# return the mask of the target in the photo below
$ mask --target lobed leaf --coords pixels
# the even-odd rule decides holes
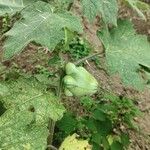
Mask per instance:
[[[22,11],[23,19],[20,20],[16,22],[13,28],[5,34],[8,37],[5,43],[4,48],[4,58],[7,59],[11,58],[13,55],[17,54],[23,50],[30,42],[34,41],[46,47],[51,50],[52,49],[54,49],[57,44],[64,38],[64,28],[67,28],[73,31],[75,31],[81,33],[82,31],[82,26],[79,19],[76,17],[68,13],[54,13],[54,10],[52,6],[44,2],[39,1],[27,7]]]
[[[39,83],[33,78],[25,79],[27,78],[20,77],[16,80],[1,82],[1,87],[3,87],[4,91],[3,93],[0,93],[1,101],[3,102],[6,109],[6,111],[0,117],[0,148],[5,150],[8,149],[16,150],[25,149],[33,149],[42,150],[46,149],[47,141],[47,139],[49,132],[47,128],[50,117],[54,122],[58,120],[62,117],[65,110],[64,108],[53,94],[47,91],[46,90],[45,86]],[[6,93],[7,90],[7,95]]]
[[[0,0],[0,16],[5,14],[6,13],[11,14],[11,15],[17,12],[18,11],[22,10],[25,6],[26,8],[26,5],[33,3],[39,0]]]
[[[117,25],[117,16],[118,8],[117,1],[115,0],[82,0],[83,11],[85,16],[91,21],[95,20],[94,19],[97,15],[102,16],[104,22],[108,24],[111,23],[109,24]]]
[[[103,30],[102,32],[98,32],[99,37],[102,41],[104,45],[106,52],[106,56],[107,66],[110,74],[114,74],[118,73],[121,77],[122,80],[125,85],[131,86],[137,89],[143,89],[145,84],[145,82],[139,74],[140,64],[149,68],[150,68],[150,45],[148,41],[147,42],[147,37],[142,35],[137,35],[130,21],[121,21],[121,19],[118,23],[118,28],[114,28],[109,33],[108,30]]]

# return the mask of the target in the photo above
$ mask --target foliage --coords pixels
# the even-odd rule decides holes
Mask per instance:
[[[0,15],[5,15],[3,14],[8,13],[12,15],[12,14],[16,13],[16,12],[21,10],[27,5],[35,2],[39,0],[13,0],[13,3],[12,0],[0,0]]]
[[[118,8],[117,1],[115,0],[104,0],[106,1],[98,0],[82,0],[83,11],[86,17],[91,21],[95,20],[94,19],[97,15],[102,16],[103,20],[106,24],[108,23],[112,24],[116,26],[117,24],[117,14]]]
[[[38,64],[35,68],[35,70],[34,77],[41,83],[47,85],[52,85],[50,86],[54,85],[52,86],[57,87],[58,81],[53,79],[54,77],[55,79],[55,73],[50,72],[46,67],[39,65]]]
[[[150,79],[150,63],[149,59],[150,53],[150,46],[145,36],[137,35],[130,21],[117,21],[118,5],[116,0],[80,0],[83,13],[77,17],[71,8],[76,1],[70,0],[0,0],[0,16],[3,16],[3,29],[2,33],[6,33],[1,38],[5,40],[4,47],[4,60],[9,59],[15,55],[20,53],[29,43],[33,42],[47,51],[47,57],[54,56],[49,59],[48,66],[56,65],[54,73],[49,71],[49,68],[41,65],[35,67],[34,75],[20,74],[20,70],[9,72],[9,68],[5,73],[6,68],[0,65],[0,149],[14,149],[18,150],[23,149],[36,149],[43,150],[49,147],[52,138],[54,127],[49,125],[57,120],[55,138],[57,144],[64,141],[60,149],[74,148],[73,145],[81,144],[79,148],[87,148],[91,149],[87,141],[93,146],[93,150],[98,150],[102,149],[109,150],[121,150],[127,148],[130,143],[129,133],[130,129],[138,129],[133,119],[141,113],[130,99],[123,97],[119,97],[112,94],[105,94],[100,97],[101,91],[97,95],[93,96],[94,100],[89,97],[82,97],[80,101],[85,111],[84,115],[79,117],[70,112],[66,112],[63,117],[65,109],[58,99],[61,98],[62,89],[65,88],[65,93],[68,97],[72,95],[77,96],[89,95],[93,94],[97,91],[98,83],[83,67],[77,67],[72,63],[66,63],[62,57],[62,52],[69,52],[74,61],[87,56],[95,60],[96,54],[93,58],[88,56],[92,50],[88,42],[84,40],[83,25],[86,29],[85,19],[81,22],[83,15],[92,23],[97,16],[104,21],[101,25],[97,18],[98,24],[102,30],[97,33],[104,46],[105,50],[104,54],[110,74],[120,74],[121,78],[126,85],[141,89],[147,84],[149,87]],[[149,6],[138,0],[125,0],[144,20],[145,17],[142,11],[148,10]],[[41,61],[48,61],[45,57],[38,55]],[[79,140],[74,133],[77,133],[81,138],[87,140]],[[12,20],[15,15],[19,14],[19,18]],[[52,85],[58,91],[52,92]],[[51,54],[54,49],[55,55]],[[34,59],[29,63],[34,63]],[[50,134],[51,139],[47,138]],[[55,76],[57,79],[52,80]],[[99,65],[98,61],[95,62]]]
[[[0,35],[4,33],[10,29],[11,25],[10,26],[11,22],[10,24],[11,20],[8,14],[7,14],[3,16],[2,23],[2,27],[0,33]]]
[[[77,139],[77,135],[75,134],[72,135],[67,137],[66,137],[62,144],[61,145],[59,149],[60,150],[78,150],[76,149],[81,150],[86,150],[84,149],[88,150],[91,150],[91,146],[89,144],[87,140]]]
[[[138,13],[139,16],[145,20],[146,20],[146,17],[145,16],[141,10],[149,10],[150,8],[150,6],[147,4],[139,0],[123,0],[126,2],[130,5],[133,9],[134,10]]]
[[[54,6],[58,9],[62,11],[65,10],[69,10],[71,7],[70,8],[71,4],[75,1],[73,0],[62,0],[64,1],[60,0],[51,0],[53,1],[50,0],[49,3]]]
[[[94,150],[98,150],[103,148],[106,149],[111,149],[115,150],[117,146],[117,150],[121,150],[126,147],[130,144],[128,132],[126,131],[125,127],[132,129],[132,128],[136,129],[137,128],[135,124],[134,123],[134,117],[139,116],[140,112],[136,106],[134,105],[132,101],[126,98],[124,98],[120,99],[120,98],[114,95],[110,94],[106,94],[102,99],[98,101],[94,101],[90,98],[86,97],[81,98],[81,102],[85,108],[89,113],[87,116],[79,117],[66,113],[62,119],[55,125],[59,129],[58,133],[59,137],[59,139],[57,135],[58,140],[62,140],[61,135],[63,138],[71,134],[76,132],[77,133],[83,138],[89,138]],[[69,128],[70,130],[67,129]]]
[[[50,5],[46,3],[42,2],[37,2],[25,8],[21,13],[23,15],[23,19],[20,20],[16,22],[13,28],[5,34],[8,38],[5,43],[4,50],[4,58],[7,59],[11,57],[15,54],[17,54],[21,51],[22,51],[24,47],[28,45],[30,42],[34,41],[44,46],[49,48],[49,50],[50,50],[54,49],[57,44],[64,38],[64,33],[63,28],[68,28],[73,31],[82,32],[82,27],[80,23],[78,18],[66,12],[67,13],[56,13],[54,12],[54,8]]]
[[[87,56],[90,54],[91,50],[90,44],[87,42],[89,41],[87,41],[82,38],[76,37],[78,38],[75,38],[69,42],[68,46],[64,48],[66,49],[63,51],[67,51],[70,55],[73,60],[77,60]]]
[[[66,42],[63,47],[63,51],[61,46],[61,49],[64,54],[65,53],[69,54],[70,60],[75,61],[76,61],[85,57],[90,56],[88,55],[92,54],[93,50],[92,50],[93,48],[89,42],[85,39],[79,36],[74,35],[72,32],[68,31],[67,30],[66,39],[67,39]],[[90,58],[90,61],[94,62],[97,67],[98,67],[102,66],[100,64],[100,60],[98,56],[97,56]],[[84,63],[85,62],[81,63],[84,64]]]
[[[140,64],[149,68],[150,66],[150,45],[148,41],[147,42],[147,37],[142,35],[137,35],[132,25],[129,21],[120,21],[122,20],[118,21],[118,27],[113,29],[108,32],[108,29],[98,32],[98,35],[102,41],[104,45],[106,54],[106,59],[108,67],[110,74],[114,74],[118,73],[125,84],[136,88],[137,89],[143,89],[143,88],[145,84],[142,78],[139,74]]]
[[[72,40],[72,37],[68,36],[68,31],[76,31],[81,34],[82,30],[82,27],[78,18],[74,16],[67,12],[63,13],[59,11],[55,8],[48,4],[44,2],[37,2],[25,8],[21,13],[23,15],[23,19],[17,21],[12,29],[5,34],[9,38],[5,41],[4,50],[4,58],[6,59],[10,58],[15,54],[17,54],[22,51],[25,46],[31,42],[34,41],[46,47],[50,50],[53,50],[63,39],[65,42],[65,46],[69,44],[69,51],[74,58],[78,59],[88,54],[90,50],[89,49],[85,42],[79,39],[78,43],[72,42],[70,44],[70,37]],[[117,32],[114,36],[118,37],[118,46],[117,45],[118,50],[111,50],[113,46],[110,48],[107,44],[106,53],[106,59],[108,63],[108,68],[111,73],[119,73],[123,81],[126,85],[130,85],[138,89],[143,89],[144,85],[144,82],[138,73],[139,65],[140,63],[149,67],[149,64],[145,64],[145,61],[149,59],[147,53],[149,53],[148,49],[149,49],[148,42],[146,42],[146,37],[142,37],[138,35],[135,35],[135,32],[129,23],[127,24],[124,20],[124,24],[119,22],[119,27],[111,30]],[[103,2],[99,1],[86,1],[82,0],[83,6],[86,11],[92,10],[97,12],[93,13],[95,14],[99,12],[107,18],[103,20],[107,23],[117,24],[115,19],[111,15],[116,13],[111,13],[117,9],[115,0],[113,5],[108,1]],[[129,32],[133,32],[128,39],[130,40],[124,39],[120,43],[120,33],[117,34],[121,28],[125,28],[125,24],[129,25],[129,31],[127,27],[126,30],[126,37]],[[106,43],[108,43],[114,45],[115,42],[107,32],[107,30],[101,39],[106,48]],[[105,13],[98,10],[100,7],[94,9],[92,8],[100,5],[107,8]],[[124,47],[124,49],[128,49],[125,43],[129,42],[132,44],[127,44],[129,46],[128,51],[125,56],[122,49],[120,52],[120,48]],[[114,51],[119,52],[118,55],[118,61],[114,61],[116,60]],[[130,59],[132,65],[128,66],[127,59],[131,58],[133,59]],[[144,49],[144,53],[140,56],[141,49]],[[72,1],[65,1],[64,4],[68,3],[72,3]],[[114,20],[112,22],[107,22],[107,19],[111,21],[112,18]],[[135,54],[139,62],[134,59]],[[132,51],[132,47],[134,47],[135,51]],[[64,2],[59,1],[60,5]],[[138,44],[134,42],[135,38]],[[109,39],[113,42],[109,43]],[[106,42],[104,44],[104,37]],[[90,6],[91,8],[85,8]],[[21,36],[23,32],[24,36]],[[144,39],[141,42],[140,39]],[[91,3],[90,5],[86,4]],[[107,9],[110,8],[109,11]],[[90,11],[87,15],[91,12]],[[143,60],[143,62],[140,61]]]
[[[34,78],[28,78],[20,77],[17,79],[10,79],[7,81],[1,81],[0,86],[1,91],[0,94],[0,100],[3,104],[6,110],[0,117],[0,148],[5,149],[14,149],[18,150],[23,149],[45,149],[47,144],[47,138],[49,134],[48,128],[48,123],[50,118],[55,121],[62,117],[65,110],[61,103],[58,100],[51,92],[47,91],[45,86],[41,84]]]

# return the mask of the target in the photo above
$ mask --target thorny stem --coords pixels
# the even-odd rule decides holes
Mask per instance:
[[[65,74],[63,69],[60,69],[60,80],[58,88],[57,97],[60,98],[61,96],[62,90],[63,82],[62,82],[64,75]]]
[[[50,136],[49,134],[48,140],[48,144],[50,145],[47,146],[48,150],[51,150],[53,148],[49,146],[52,144],[53,138],[54,133],[55,123],[51,118],[49,121],[49,125],[48,125]]]
[[[48,150],[57,150],[57,148],[55,148],[55,147],[51,145],[53,140],[54,131],[55,127],[55,122],[54,121],[50,119],[49,124],[49,130],[50,134],[48,138],[48,148],[47,146]],[[61,67],[59,71],[60,77],[60,79],[57,92],[56,94],[59,99],[60,99],[62,90],[62,85],[63,87],[62,83],[63,85],[62,80],[64,76],[64,71]]]
[[[93,54],[89,56],[83,58],[73,63],[76,65],[78,65],[83,62],[87,60],[89,60],[96,56],[101,55],[99,56],[103,57],[103,52],[100,52]]]

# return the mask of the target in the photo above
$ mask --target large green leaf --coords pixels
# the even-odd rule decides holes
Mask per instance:
[[[48,126],[49,118],[55,121],[59,120],[62,117],[65,110],[56,97],[51,93],[47,91],[45,86],[39,83],[33,78],[26,79],[22,77],[20,77],[16,80],[1,82],[0,88],[4,90],[0,94],[0,100],[4,105],[7,110],[0,118],[0,149],[8,150],[9,149],[15,150],[26,149],[31,149],[44,150],[46,147],[47,139],[49,132],[47,128]]]
[[[67,113],[65,114],[64,114],[63,118],[59,121],[57,122],[57,126],[59,129],[59,130],[63,131],[67,134],[69,134],[73,132],[73,130],[74,132],[77,126],[77,122],[76,118],[73,117],[75,116],[71,115],[73,114]]]
[[[145,83],[141,76],[139,74],[140,64],[142,65],[150,68],[150,45],[148,41],[147,42],[147,37],[142,35],[137,35],[133,27],[131,22],[127,21],[119,21],[118,24],[118,28],[112,29],[110,33],[106,30],[101,31],[103,32],[98,32],[98,35],[102,41],[106,50],[106,59],[109,71],[112,74],[116,74],[116,73],[120,74],[121,77],[123,81],[126,85],[132,86],[138,89],[142,89],[144,87],[144,83]]]
[[[55,48],[55,47],[64,37],[64,28],[68,28],[73,31],[82,32],[82,26],[79,19],[76,17],[68,13],[55,13],[53,12],[53,8],[48,3],[42,2],[39,1],[27,7],[22,11],[23,19],[17,22],[16,23],[12,29],[6,33],[7,39],[4,46],[4,58],[8,59],[9,58],[23,50],[24,47],[31,42],[34,41],[44,46],[49,48],[50,50]]]
[[[13,14],[18,11],[19,11],[25,7],[27,5],[35,2],[39,0],[0,0],[0,15],[4,15],[6,13]]]
[[[109,23],[115,25],[117,24],[117,14],[118,8],[117,1],[115,0],[82,0],[82,4],[84,13],[87,18],[91,21],[97,16],[95,15],[101,15],[103,19],[103,20],[105,23]]]

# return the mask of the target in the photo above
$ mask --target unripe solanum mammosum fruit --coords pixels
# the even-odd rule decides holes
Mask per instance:
[[[91,95],[95,93],[96,93],[98,87],[98,83],[96,79],[83,67],[76,67],[72,62],[71,64],[70,62],[66,64],[65,69],[66,74],[63,80],[64,84],[64,89],[66,97],[67,96],[78,96]]]

